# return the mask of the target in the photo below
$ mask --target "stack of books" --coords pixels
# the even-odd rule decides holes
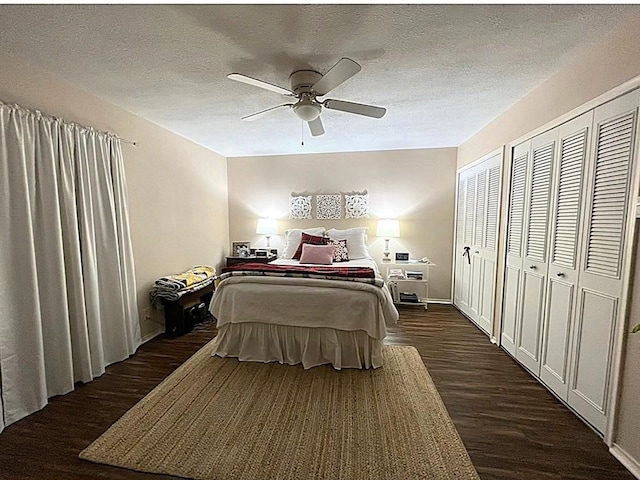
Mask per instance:
[[[401,269],[390,269],[388,273],[388,278],[391,279],[406,279],[405,274],[403,270]]]
[[[406,277],[406,279],[417,280],[423,280],[423,272],[421,271],[411,271],[407,270],[405,273]]]

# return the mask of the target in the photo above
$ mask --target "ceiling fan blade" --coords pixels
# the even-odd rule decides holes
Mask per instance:
[[[325,95],[360,71],[361,67],[358,63],[348,58],[343,57],[319,80],[314,84],[312,88],[316,93],[319,96]]]
[[[321,104],[326,108],[375,118],[382,118],[386,113],[386,108],[338,100],[328,99]]]
[[[307,122],[312,136],[319,136],[324,134],[325,132],[320,116],[317,117],[317,118],[309,122]]]
[[[238,73],[232,73],[227,75],[228,78],[237,81],[258,87],[278,93],[285,95],[293,95],[293,93],[289,90],[273,84]]]
[[[294,104],[283,104],[249,115],[246,116],[241,118],[244,121],[253,121],[273,111],[282,107],[290,107]]]

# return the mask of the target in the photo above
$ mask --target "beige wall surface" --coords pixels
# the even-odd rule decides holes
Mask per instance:
[[[384,246],[384,240],[375,236],[378,218],[396,218],[400,220],[401,237],[390,241],[390,252],[408,251],[414,259],[428,256],[438,266],[432,269],[429,295],[430,299],[451,300],[451,276],[456,168],[456,148],[276,156],[228,158],[228,169],[230,241],[250,241],[253,247],[262,248],[266,247],[266,238],[255,233],[256,222],[259,217],[278,218],[279,234],[271,238],[271,246],[282,252],[284,229],[319,226],[341,228],[369,226],[369,249],[373,258],[380,260]],[[291,192],[312,194],[360,191],[367,189],[370,199],[370,219],[315,220],[288,220],[288,203]]]
[[[464,166],[491,151],[515,140],[626,82],[640,76],[640,15],[634,15],[601,43],[588,49],[572,63],[545,82],[459,147],[458,152],[458,168]],[[628,337],[622,375],[622,394],[618,415],[618,436],[613,440],[640,463],[640,411],[637,406],[640,392],[640,335]],[[640,262],[636,262],[636,283],[632,295],[632,322],[640,323]],[[506,220],[507,195],[503,195],[502,216]],[[503,267],[503,258],[499,257],[499,277]],[[510,162],[510,155],[508,151],[505,160]]]
[[[542,84],[461,145],[458,150],[458,168],[462,167],[482,156],[555,119],[640,74],[640,13],[629,19],[600,44],[588,49],[572,63]]]
[[[617,434],[615,442],[620,446],[640,464],[640,333],[630,334],[627,339],[621,390],[617,426]],[[640,295],[634,295],[631,301],[629,317],[629,330],[640,322]],[[640,238],[636,231],[636,265],[633,283],[636,293],[640,288],[640,260],[637,256],[640,246]]]
[[[225,158],[186,139],[72,86],[50,75],[3,55],[0,59],[0,99],[6,103],[14,103],[84,125],[115,133],[124,138],[137,141],[138,145],[134,146],[123,143],[123,152],[126,170],[139,311],[143,338],[161,328],[164,319],[158,312],[149,308],[148,292],[156,278],[168,274],[180,272],[199,264],[209,264],[219,267],[225,253],[228,241],[227,172]]]

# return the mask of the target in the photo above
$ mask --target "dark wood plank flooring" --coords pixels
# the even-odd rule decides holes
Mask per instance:
[[[549,479],[628,480],[635,479],[609,453],[601,439],[567,409],[521,367],[451,306],[434,305],[426,312],[420,308],[402,308],[400,323],[389,331],[388,344],[414,345],[419,351],[430,373],[482,479],[545,480]],[[42,410],[5,429],[0,436],[0,479],[55,479],[68,480],[105,478],[117,480],[136,479],[167,479],[173,477],[140,473],[81,461],[76,456],[89,444],[171,372],[215,335],[215,327],[210,323],[178,339],[158,337],[144,345],[129,360],[109,367],[103,376],[67,395],[55,398]]]

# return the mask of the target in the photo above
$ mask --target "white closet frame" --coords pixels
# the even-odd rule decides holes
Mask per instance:
[[[513,140],[504,146],[503,156],[500,222],[498,230],[499,245],[496,278],[496,296],[502,295],[504,289],[508,214],[509,202],[504,200],[510,197],[513,156],[513,148],[529,139],[554,128],[584,113],[630,92],[640,87],[640,75],[559,117]],[[604,442],[611,448],[615,440],[618,405],[624,342],[628,334],[629,325],[628,312],[630,302],[629,291],[634,246],[633,237],[635,231],[637,218],[640,214],[640,202],[630,201],[625,233],[624,262],[622,266],[622,285],[620,313],[614,334],[610,387],[608,397],[607,419],[604,431]],[[636,126],[635,164],[632,169],[632,177],[630,183],[632,198],[640,196],[640,138],[640,121]],[[494,324],[491,338],[494,343],[500,344],[500,333],[502,329],[502,299],[496,299],[494,307]],[[484,160],[501,148],[491,154],[483,157]]]

